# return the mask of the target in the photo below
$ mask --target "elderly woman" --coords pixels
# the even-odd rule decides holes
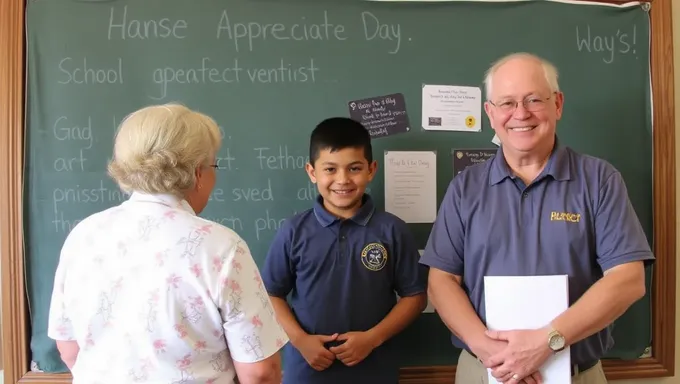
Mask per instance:
[[[211,118],[178,105],[163,105],[144,108],[130,115],[122,122],[115,139],[114,156],[109,166],[109,174],[131,198],[119,205],[87,217],[70,232],[63,246],[55,278],[49,318],[48,336],[55,340],[63,360],[72,372],[74,384],[120,383],[281,383],[279,350],[289,340],[276,320],[257,268],[245,242],[230,229],[197,216],[206,206],[216,178],[215,156],[219,149],[221,137],[218,127]]]

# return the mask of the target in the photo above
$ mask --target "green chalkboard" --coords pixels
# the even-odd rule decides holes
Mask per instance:
[[[514,51],[529,51],[543,56],[559,66],[566,105],[558,130],[562,142],[581,152],[605,158],[621,170],[634,205],[651,242],[652,236],[652,138],[649,67],[649,16],[640,6],[626,8],[546,2],[475,3],[471,2],[379,2],[308,0],[177,0],[111,1],[31,0],[27,10],[28,84],[25,189],[25,222],[27,281],[31,312],[31,354],[39,369],[52,372],[65,370],[52,341],[45,335],[54,272],[63,240],[76,221],[125,199],[105,173],[116,126],[125,115],[147,104],[177,101],[215,117],[225,134],[217,185],[204,216],[233,228],[247,240],[258,263],[262,262],[270,241],[282,220],[309,207],[316,193],[304,172],[309,131],[323,118],[336,115],[349,116],[348,102],[382,95],[403,94],[410,128],[406,133],[374,138],[375,156],[381,161],[385,150],[433,150],[437,152],[437,197],[439,201],[453,175],[451,150],[455,148],[494,148],[488,120],[482,115],[482,132],[434,132],[421,129],[421,96],[424,83],[481,87],[485,69],[498,57]],[[403,366],[454,365],[459,352],[450,345],[448,331],[435,314],[425,314],[398,338]],[[651,342],[650,296],[639,302],[615,325],[616,344],[609,357],[636,359]],[[384,182],[381,170],[370,187],[378,207],[384,207]],[[424,246],[431,224],[412,224],[420,246]]]

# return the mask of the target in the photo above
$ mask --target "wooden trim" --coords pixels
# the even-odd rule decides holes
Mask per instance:
[[[22,218],[23,139],[24,127],[25,47],[24,32],[25,0],[5,0],[0,18],[0,46],[6,50],[6,55],[0,58],[0,168],[0,242],[2,277],[2,339],[5,383],[71,383],[70,374],[48,374],[28,372],[30,361],[29,347],[30,341],[26,310],[26,296],[24,277]],[[676,212],[675,153],[675,117],[671,0],[653,0],[651,10],[652,41],[651,46],[651,62],[654,108],[654,250],[657,258],[652,289],[652,306],[653,330],[652,357],[633,361],[604,360],[604,369],[609,380],[674,376],[675,357],[675,327],[676,231],[675,216]],[[455,366],[403,368],[400,383],[417,384],[450,383],[455,375]],[[607,1],[611,3],[623,3],[627,1]]]
[[[669,376],[674,376],[675,368],[676,259],[677,252],[675,239],[677,235],[676,220],[675,131],[674,66],[671,0],[657,0],[652,3],[651,12],[651,56],[652,90],[654,108],[653,119],[654,138],[653,175],[653,203],[654,251],[657,258],[652,285],[652,357],[648,363],[642,362],[633,365],[619,361],[610,363],[606,366],[612,379]]]
[[[25,7],[24,0],[6,0],[0,7],[4,9],[0,14],[0,48],[7,54],[0,56],[0,239],[2,318],[2,340],[4,375],[5,383],[16,383],[28,369],[29,349],[29,340],[25,302],[22,224],[22,181],[24,114],[24,23]]]

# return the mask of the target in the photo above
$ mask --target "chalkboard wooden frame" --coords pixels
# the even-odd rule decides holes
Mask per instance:
[[[22,195],[25,94],[25,0],[7,0],[0,18],[0,45],[6,49],[6,56],[0,59],[0,243],[2,278],[2,338],[4,378],[5,383],[71,383],[70,374],[47,374],[30,372],[30,329],[24,275],[22,219],[23,207]],[[652,299],[653,336],[651,357],[628,361],[604,360],[604,369],[609,380],[674,376],[675,357],[676,236],[675,125],[671,0],[653,0],[651,10],[651,62],[654,109],[653,161],[655,165],[653,178],[654,188],[654,250],[658,259],[654,272]],[[450,383],[455,374],[455,366],[439,367],[415,367],[402,369],[400,383]],[[609,3],[624,3],[627,1],[605,1]]]

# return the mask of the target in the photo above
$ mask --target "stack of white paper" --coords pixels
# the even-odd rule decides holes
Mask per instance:
[[[491,330],[504,330],[535,329],[543,327],[568,308],[568,276],[564,275],[556,276],[485,276],[484,280],[485,288],[485,303],[487,328]],[[570,357],[569,346],[562,351],[550,357],[540,369],[545,384],[571,384]],[[489,384],[498,384],[489,371]]]

